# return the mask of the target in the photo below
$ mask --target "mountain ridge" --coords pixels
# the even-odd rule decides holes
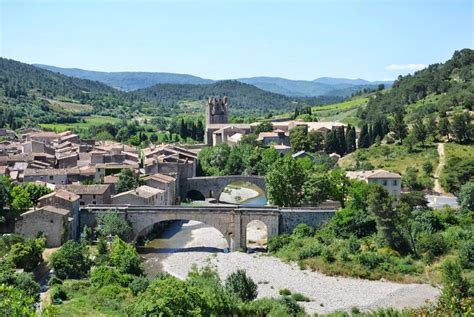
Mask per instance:
[[[390,86],[392,82],[377,81],[373,82],[361,79],[354,79],[323,77],[311,81],[307,80],[293,80],[279,77],[261,76],[244,78],[230,79],[225,80],[234,80],[255,86],[263,90],[292,97],[338,96],[347,97],[357,91],[364,89],[375,89],[381,83]],[[188,74],[184,74],[164,72],[135,72],[131,71],[117,72],[105,72],[86,70],[78,68],[64,68],[41,64],[32,64],[37,67],[68,76],[92,80],[99,81],[119,90],[130,91],[147,88],[159,84],[193,84],[195,85],[216,83],[222,80],[208,79]]]

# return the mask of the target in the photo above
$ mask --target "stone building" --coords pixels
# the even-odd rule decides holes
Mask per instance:
[[[112,197],[112,204],[118,204],[141,205],[165,205],[165,191],[160,189],[144,185],[132,190],[125,192],[120,193]]]
[[[355,179],[364,181],[368,183],[373,183],[381,185],[391,194],[395,196],[398,199],[401,193],[401,177],[399,174],[383,170],[371,170],[369,171],[350,171],[346,172],[346,176],[351,179]]]
[[[176,204],[176,182],[175,178],[168,175],[157,173],[152,175],[151,175],[144,178],[145,184],[151,187],[160,189],[165,191],[165,205],[172,205]]]
[[[20,216],[15,223],[15,233],[19,234],[26,237],[33,238],[37,236],[41,233],[46,236],[46,247],[60,247],[64,242],[70,238],[70,233],[73,227],[72,222],[73,222],[72,211],[68,209],[60,208],[48,205],[40,208],[32,209],[20,215]]]
[[[81,206],[86,205],[93,204],[91,205],[100,204],[111,204],[111,194],[110,185],[106,184],[88,185],[79,185],[73,184],[71,185],[67,185],[62,188],[66,190],[79,196],[79,203]]]

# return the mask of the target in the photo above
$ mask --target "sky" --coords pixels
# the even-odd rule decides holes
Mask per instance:
[[[473,28],[474,12],[472,0],[351,0],[326,0],[322,1],[296,0],[244,0],[240,1],[222,0],[113,1],[71,0],[54,1],[50,0],[0,0],[0,56],[24,62],[101,71],[139,71],[185,73],[212,79],[223,79],[262,76],[282,77],[291,79],[310,80],[323,76],[377,80],[388,80],[450,58],[455,50],[474,47]]]

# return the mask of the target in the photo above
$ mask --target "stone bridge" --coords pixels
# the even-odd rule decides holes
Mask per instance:
[[[257,220],[262,222],[266,227],[268,238],[284,232],[291,232],[298,223],[306,223],[311,226],[318,227],[327,222],[330,217],[334,214],[335,210],[312,208],[281,209],[277,207],[258,207],[220,206],[146,206],[112,205],[90,205],[80,209],[79,232],[82,232],[83,226],[95,227],[97,223],[96,218],[98,214],[109,212],[117,213],[129,221],[133,230],[134,240],[152,230],[153,226],[160,222],[174,220],[193,220],[201,222],[217,229],[227,241],[229,248],[233,251],[246,248],[247,238],[247,225],[252,221]]]
[[[184,198],[188,197],[188,194],[193,191],[201,193],[204,198],[213,198],[217,200],[219,199],[220,195],[226,186],[232,183],[237,182],[249,182],[255,185],[261,189],[266,195],[266,189],[264,177],[258,176],[250,176],[236,175],[234,176],[217,176],[195,177],[189,178],[180,184],[180,197]]]

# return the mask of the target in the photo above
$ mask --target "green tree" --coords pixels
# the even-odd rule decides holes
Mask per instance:
[[[447,137],[448,141],[450,140],[450,131],[451,129],[449,119],[446,117],[441,117],[439,120],[439,134],[443,137]]]
[[[414,146],[416,145],[417,139],[413,131],[406,136],[405,140],[405,144],[407,148],[409,153],[413,152]]]
[[[472,180],[467,183],[461,186],[458,196],[458,202],[460,206],[463,210],[467,210],[474,211],[474,180]]]
[[[451,126],[453,134],[458,143],[463,143],[470,140],[471,136],[473,132],[473,126],[471,122],[472,120],[470,114],[467,112],[462,112],[464,113],[455,114],[453,118],[452,124]]]
[[[111,265],[117,268],[120,272],[128,274],[137,275],[143,275],[143,266],[139,255],[136,250],[132,245],[128,244],[116,236],[113,241],[110,248],[109,259]]]
[[[425,125],[420,120],[413,125],[413,131],[417,141],[422,143],[422,146],[426,145],[425,144],[426,139],[427,135],[427,131]]]
[[[431,175],[433,171],[433,164],[429,161],[425,161],[423,164],[423,170],[427,175]]]
[[[361,148],[368,148],[370,145],[370,138],[368,132],[368,125],[366,124],[364,124],[361,129],[360,136],[359,134],[358,147]]]
[[[427,119],[425,124],[427,136],[431,138],[432,140],[436,139],[436,137],[438,133],[438,124],[437,124],[435,116],[431,115],[430,114]]]
[[[91,265],[91,261],[89,258],[89,252],[86,245],[69,239],[59,250],[52,254],[50,261],[57,277],[61,279],[80,279],[86,277],[89,273]]]
[[[303,196],[303,186],[306,174],[302,167],[289,154],[283,158],[277,160],[270,168],[265,177],[267,193],[270,201],[274,204],[280,206],[297,206],[301,204]]]
[[[109,212],[98,215],[97,220],[98,226],[98,230],[99,234],[105,237],[109,235],[116,236],[120,237],[121,239],[126,241],[131,238],[132,230],[131,226],[127,220],[121,217],[116,213],[110,210]]]
[[[29,208],[33,206],[33,202],[31,201],[28,193],[25,189],[20,186],[14,186],[11,192],[11,207],[14,212],[18,215],[22,213],[28,209]]]
[[[347,153],[351,153],[355,151],[356,149],[356,134],[355,127],[348,126],[348,128],[346,134]]]
[[[348,178],[347,178],[342,170],[338,169],[334,169],[329,173],[330,189],[330,198],[340,202],[342,207],[344,208],[345,204],[346,197],[348,193],[350,183]]]
[[[161,316],[165,317],[180,316],[211,316],[212,314],[207,301],[198,287],[191,285],[185,281],[179,280],[173,277],[167,277],[167,278],[154,280],[145,291],[139,294],[130,307],[128,313],[133,316]]]
[[[308,138],[307,127],[305,126],[296,126],[290,130],[290,134],[289,137],[291,146],[294,152],[303,151],[307,151],[309,148],[309,143]]]
[[[408,129],[406,124],[404,121],[404,115],[403,111],[399,110],[395,113],[395,114],[391,124],[391,131],[393,131],[396,137],[396,138],[400,140],[400,143],[403,143],[403,139],[407,136]]]
[[[257,127],[256,126],[255,134],[257,135],[262,132],[269,132],[273,131],[273,124],[269,121],[264,121],[260,123],[259,123]]]
[[[462,270],[460,264],[456,261],[448,260],[443,263],[442,270],[443,288],[442,293],[440,299],[440,305],[453,315],[464,315],[462,301],[468,297],[469,291],[469,283],[463,278],[462,274]]]
[[[43,260],[42,256],[45,246],[45,237],[33,239],[28,239],[21,243],[17,243],[12,246],[8,254],[8,259],[10,259],[16,268],[24,269],[26,271],[32,271]]]
[[[0,176],[0,223],[4,222],[5,220],[5,215],[6,207],[10,204],[11,198],[11,193],[12,185],[10,177]]]
[[[30,200],[34,203],[32,204],[37,204],[39,198],[52,192],[52,190],[47,187],[46,186],[33,183],[22,183],[21,185],[28,193]]]
[[[368,211],[374,216],[376,223],[378,233],[383,246],[384,245],[394,249],[396,248],[396,234],[395,215],[395,211],[392,207],[392,203],[393,201],[386,189],[379,185],[371,184],[371,189],[367,197]]]
[[[13,316],[32,317],[36,316],[36,313],[34,304],[35,302],[33,297],[25,295],[22,291],[12,286],[0,284],[0,315],[5,316]]]
[[[331,189],[331,184],[329,180],[328,176],[319,174],[310,174],[307,178],[303,186],[304,198],[305,202],[313,206],[316,206],[328,199]]]
[[[117,182],[116,187],[116,192],[119,193],[131,190],[136,188],[140,185],[138,179],[133,173],[130,169],[126,168],[122,169]]]
[[[308,137],[309,149],[311,152],[317,152],[323,150],[324,138],[323,134],[319,132],[315,131],[311,131],[308,133]]]
[[[233,294],[242,301],[247,302],[254,300],[258,295],[256,283],[249,277],[246,274],[245,270],[240,269],[235,272],[231,273],[227,278],[225,282],[225,287],[229,292]]]

